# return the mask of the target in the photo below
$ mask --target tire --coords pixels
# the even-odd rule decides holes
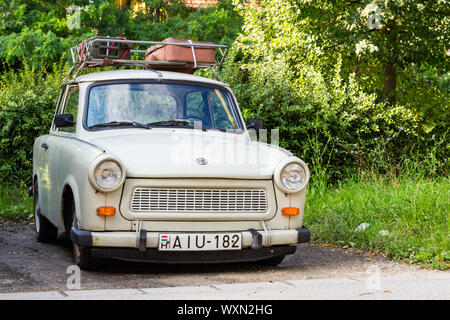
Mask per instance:
[[[285,256],[286,255],[280,255],[282,256],[277,256],[262,260],[258,262],[260,265],[267,266],[276,266],[278,265],[284,260]]]
[[[73,253],[75,263],[83,270],[95,270],[99,268],[102,264],[102,260],[91,256],[91,252],[90,247],[81,246],[77,244],[72,241]],[[72,208],[71,213],[72,217],[72,225],[77,227],[77,221],[74,201],[72,201]],[[70,230],[68,230],[69,237],[70,239]]]
[[[38,184],[36,180],[34,183],[33,198],[34,220],[35,227],[36,237],[38,241],[44,243],[51,242],[55,241],[57,237],[57,233],[58,229],[45,217],[41,214],[40,210],[39,201],[39,195]]]

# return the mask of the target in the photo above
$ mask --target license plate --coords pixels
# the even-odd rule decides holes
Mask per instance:
[[[242,248],[242,237],[241,233],[219,233],[215,234],[211,233],[189,234],[159,234],[159,244],[158,249],[161,251],[189,251],[212,250],[238,250]]]

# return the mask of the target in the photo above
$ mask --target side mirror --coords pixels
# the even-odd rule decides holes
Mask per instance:
[[[258,131],[259,130],[263,128],[263,120],[252,118],[248,118],[246,122],[246,128],[249,129],[253,128],[254,129]]]
[[[54,123],[56,128],[58,128],[71,127],[75,125],[74,119],[72,114],[57,114],[56,116],[55,114]]]

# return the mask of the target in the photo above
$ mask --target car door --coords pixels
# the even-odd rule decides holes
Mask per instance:
[[[51,135],[53,131],[53,123],[48,134],[40,136],[36,139],[33,152],[34,154],[33,165],[37,166],[38,176],[39,200],[40,213],[49,218],[50,209],[49,202],[49,197],[51,193],[51,176],[49,168],[50,152],[49,148],[49,144],[51,140]],[[62,86],[59,97],[57,102],[55,114],[63,103],[65,95],[66,91],[66,87]]]
[[[61,163],[61,152],[63,152],[64,144],[68,143],[68,139],[72,138],[75,134],[76,127],[55,128],[53,124],[50,134],[46,140],[45,157],[44,157],[46,164],[44,165],[46,177],[47,185],[42,194],[44,205],[41,210],[45,210],[46,216],[56,225],[58,225],[60,216],[61,188],[63,187],[61,181],[61,170],[65,163]],[[67,113],[72,113],[76,119],[78,108],[79,92],[79,88],[77,84],[66,86],[64,95],[57,109],[56,114]]]

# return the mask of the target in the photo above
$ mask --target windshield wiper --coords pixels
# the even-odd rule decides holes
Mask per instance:
[[[117,126],[123,126],[130,125],[136,127],[144,128],[147,129],[151,129],[151,127],[149,125],[140,123],[133,121],[132,122],[128,121],[111,121],[111,122],[96,124],[89,127],[90,128],[100,127]]]
[[[190,121],[182,119],[175,119],[173,120],[168,120],[155,122],[147,123],[148,126],[157,125],[168,125],[166,126],[175,125],[189,125],[190,123]]]

